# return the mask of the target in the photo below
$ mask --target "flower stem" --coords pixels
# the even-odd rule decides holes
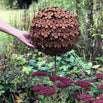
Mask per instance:
[[[57,83],[56,72],[56,54],[55,56],[55,60],[54,58],[55,66],[55,103],[57,103],[57,85],[56,81]]]

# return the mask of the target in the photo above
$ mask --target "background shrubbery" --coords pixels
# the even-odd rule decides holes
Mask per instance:
[[[34,15],[35,17],[39,11],[48,7],[55,6],[66,9],[67,10],[73,13],[76,18],[78,19],[80,26],[80,37],[79,41],[74,47],[74,49],[61,56],[57,56],[57,75],[64,77],[68,77],[69,78],[75,82],[81,79],[84,80],[92,79],[97,81],[96,83],[92,83],[91,91],[87,92],[93,96],[93,98],[97,98],[101,95],[103,94],[103,92],[102,92],[97,89],[97,85],[99,85],[103,84],[103,80],[101,79],[97,80],[96,75],[96,73],[100,73],[103,74],[102,62],[103,60],[103,47],[102,49],[103,41],[102,42],[103,34],[103,12],[102,14],[103,6],[103,1],[101,0],[39,0],[38,3],[34,2],[30,5],[29,9],[16,10],[16,12],[11,8],[16,9],[18,8],[18,2],[15,0],[11,2],[8,0],[3,0],[5,1],[0,1],[0,6],[2,11],[0,11],[0,17],[16,28],[30,32],[30,25]],[[48,56],[35,49],[31,49],[26,46],[16,38],[8,35],[4,33],[0,32],[0,103],[13,103],[17,102],[18,103],[22,102],[25,103],[29,103],[34,102],[35,93],[32,91],[32,87],[40,82],[38,77],[32,78],[31,74],[39,70],[45,72],[47,72],[47,76],[45,76],[45,79],[43,83],[43,86],[51,86],[53,83],[49,80],[49,76],[54,75],[54,61],[53,57]],[[81,93],[79,90],[80,87],[73,85],[73,89],[72,86],[68,88],[68,92],[72,93],[76,92]],[[74,98],[70,98],[70,103],[74,102]],[[80,103],[80,99],[75,99],[76,103]],[[9,7],[9,11],[5,10],[8,9]],[[5,5],[4,7],[1,5]],[[84,94],[86,93],[85,91]]]

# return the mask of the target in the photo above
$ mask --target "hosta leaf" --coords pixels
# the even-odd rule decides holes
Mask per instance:
[[[32,66],[36,65],[35,61],[36,62],[34,59],[30,59],[32,60],[29,60],[29,65],[33,65]]]
[[[50,69],[53,65],[54,67],[54,62],[52,62],[48,64],[48,65]]]
[[[29,67],[25,67],[25,69],[22,69],[22,71],[27,73],[28,74],[33,71],[33,68],[32,70],[33,66],[27,66]]]
[[[41,61],[36,64],[40,67],[44,64],[45,64],[46,61]]]
[[[96,68],[100,67],[100,65],[95,65],[91,68]]]

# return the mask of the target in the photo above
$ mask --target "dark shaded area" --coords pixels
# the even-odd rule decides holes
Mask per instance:
[[[28,9],[30,5],[30,3],[31,5],[33,1],[38,2],[38,0],[18,0],[19,8],[22,9]]]

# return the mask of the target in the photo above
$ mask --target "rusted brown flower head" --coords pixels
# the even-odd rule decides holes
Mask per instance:
[[[52,55],[53,56],[57,55],[61,55],[72,49],[74,44],[78,41],[79,35],[79,25],[77,21],[73,16],[73,14],[63,9],[56,7],[51,7],[46,9],[45,9],[39,12],[37,16],[38,17],[34,17],[33,22],[32,20],[30,31],[33,38],[33,40],[32,40],[34,45],[38,47],[36,48],[48,55]]]

